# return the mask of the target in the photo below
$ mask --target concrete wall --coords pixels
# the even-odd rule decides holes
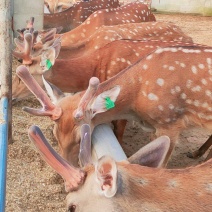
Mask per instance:
[[[206,16],[212,16],[212,0],[152,0],[152,8],[158,9],[156,10],[158,11],[171,12],[190,13],[200,14]]]
[[[35,18],[35,23],[34,25],[36,30],[43,29],[43,20],[44,4],[44,0],[15,0],[13,1],[14,9],[13,7],[14,17],[13,15],[14,21],[14,26],[15,32],[17,29],[24,28],[26,25],[26,20],[29,20],[31,16]]]

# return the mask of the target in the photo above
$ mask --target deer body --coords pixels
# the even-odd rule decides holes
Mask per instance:
[[[95,11],[101,9],[109,8],[114,7],[114,8],[119,7],[119,3],[118,0],[113,0],[109,1],[105,0],[106,1],[96,0],[91,0],[87,2],[80,2],[75,4],[71,7],[59,13],[51,14],[44,14],[44,29],[52,28],[63,27],[63,31],[61,32],[66,32],[78,26],[84,21]]]
[[[46,71],[42,71],[40,64],[41,57],[39,56],[33,59],[33,63],[29,66],[29,70],[31,74],[35,77],[39,84],[43,87],[43,83],[41,79],[43,73],[46,80],[58,87],[58,88],[64,92],[69,92],[69,93],[81,91],[86,89],[88,85],[88,80],[93,76],[98,77],[100,80],[102,82],[110,78],[115,75],[128,66],[133,64],[140,58],[149,53],[160,46],[179,45],[175,42],[147,41],[117,40],[110,43],[99,49],[93,49],[87,50],[87,52],[79,57],[68,59],[56,59],[53,66],[50,70]],[[17,101],[23,98],[25,98],[31,95],[31,93],[23,83],[20,83],[18,77],[16,76],[13,81],[13,89],[12,93],[13,99]]]
[[[91,121],[91,125],[95,126],[101,122],[108,122],[111,116],[114,119],[130,119],[129,115],[133,119],[139,119],[151,125],[155,130],[156,136],[163,135],[168,135],[171,140],[171,144],[170,151],[167,158],[169,158],[174,147],[178,136],[181,131],[187,128],[196,126],[206,128],[212,132],[212,98],[211,93],[212,87],[212,53],[211,48],[197,47],[196,49],[194,46],[190,48],[180,47],[161,48],[138,62],[131,67],[124,70],[114,77],[109,80],[104,82],[99,86],[94,98],[104,91],[108,90],[115,86],[120,86],[120,93],[117,98],[116,107],[111,110],[102,110],[106,113],[98,113],[95,105],[90,105],[87,109],[92,111],[92,106],[97,116],[93,115],[85,121]],[[156,66],[153,61],[158,61]]]
[[[98,124],[109,122],[120,119],[135,120],[139,121],[146,130],[155,132],[156,136],[167,135],[170,137],[171,141],[170,149],[164,165],[168,162],[180,132],[190,127],[204,127],[212,132],[211,99],[211,79],[211,67],[212,53],[210,47],[193,46],[188,47],[184,46],[168,47],[160,48],[141,59],[133,65],[125,69],[110,79],[100,84],[97,90],[90,99],[86,97],[86,103],[81,102],[83,106],[82,110],[76,109],[84,93],[81,93],[61,99],[56,106],[63,111],[61,115],[56,118],[57,120],[54,130],[54,134],[58,140],[62,155],[69,161],[75,161],[78,147],[78,143],[74,142],[80,139],[79,128],[83,123],[90,123],[92,131]],[[104,105],[104,98],[108,95],[115,103],[115,107],[111,109],[107,110]],[[35,114],[34,112],[27,109],[26,111]],[[48,116],[54,117],[53,112]]]

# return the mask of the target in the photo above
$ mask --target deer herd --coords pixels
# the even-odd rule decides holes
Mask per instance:
[[[151,211],[155,212],[196,211],[207,212],[212,211],[212,150],[210,150],[204,162],[198,166],[179,169],[166,169],[181,131],[194,127],[204,128],[212,133],[212,47],[194,43],[191,37],[187,35],[174,23],[156,21],[155,17],[150,8],[144,2],[138,1],[120,6],[118,0],[91,0],[85,1],[57,0],[45,0],[45,4],[51,13],[44,15],[44,29],[39,31],[34,29],[34,18],[27,22],[27,26],[18,31],[20,35],[14,39],[15,47],[12,54],[20,62],[12,83],[12,96],[14,104],[33,95],[38,99],[43,108],[34,108],[24,107],[23,110],[35,116],[48,116],[54,123],[53,133],[58,142],[60,152],[56,154],[37,125],[31,126],[28,131],[29,138],[35,145],[42,158],[64,179],[65,189],[69,193],[67,197],[67,211],[79,211]],[[112,123],[114,127],[114,132],[121,145],[126,124],[130,120],[138,122],[143,130],[152,133],[152,141],[125,161],[117,162],[112,158],[106,155],[96,161],[90,160],[91,149],[87,149],[88,161],[79,167],[80,148],[85,135],[91,135],[95,127],[103,123]],[[212,136],[196,151],[187,155],[193,158],[201,157],[212,145]],[[87,142],[92,142],[90,137]]]

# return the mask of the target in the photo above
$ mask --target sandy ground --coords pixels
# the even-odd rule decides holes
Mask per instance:
[[[29,140],[27,133],[28,127],[34,124],[40,126],[45,136],[49,139],[52,146],[57,150],[57,144],[53,137],[52,132],[53,124],[49,119],[34,117],[22,111],[22,106],[40,106],[34,98],[20,102],[13,107],[13,143],[9,145],[7,183],[6,210],[8,212],[35,212],[39,211],[46,212],[58,212],[65,211],[65,200],[66,194],[62,179],[47,165],[41,160],[39,155],[35,151]],[[171,21],[181,27],[184,32],[193,38],[196,43],[204,44],[212,46],[212,17],[206,17],[174,14],[155,14],[157,19],[161,21]],[[207,139],[210,134],[202,130],[196,129],[192,129],[181,134],[179,141],[172,158],[168,166],[170,168],[176,168],[194,165],[200,163],[205,157],[195,160],[187,158],[186,154],[188,151],[195,150]],[[124,138],[124,145],[123,147],[128,157],[144,145],[149,142],[149,135],[141,130],[136,124],[128,123]],[[14,70],[17,64],[14,62]]]

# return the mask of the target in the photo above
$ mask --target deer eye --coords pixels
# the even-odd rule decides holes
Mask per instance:
[[[69,205],[68,212],[75,212],[76,206],[75,205],[71,205],[70,207]]]

